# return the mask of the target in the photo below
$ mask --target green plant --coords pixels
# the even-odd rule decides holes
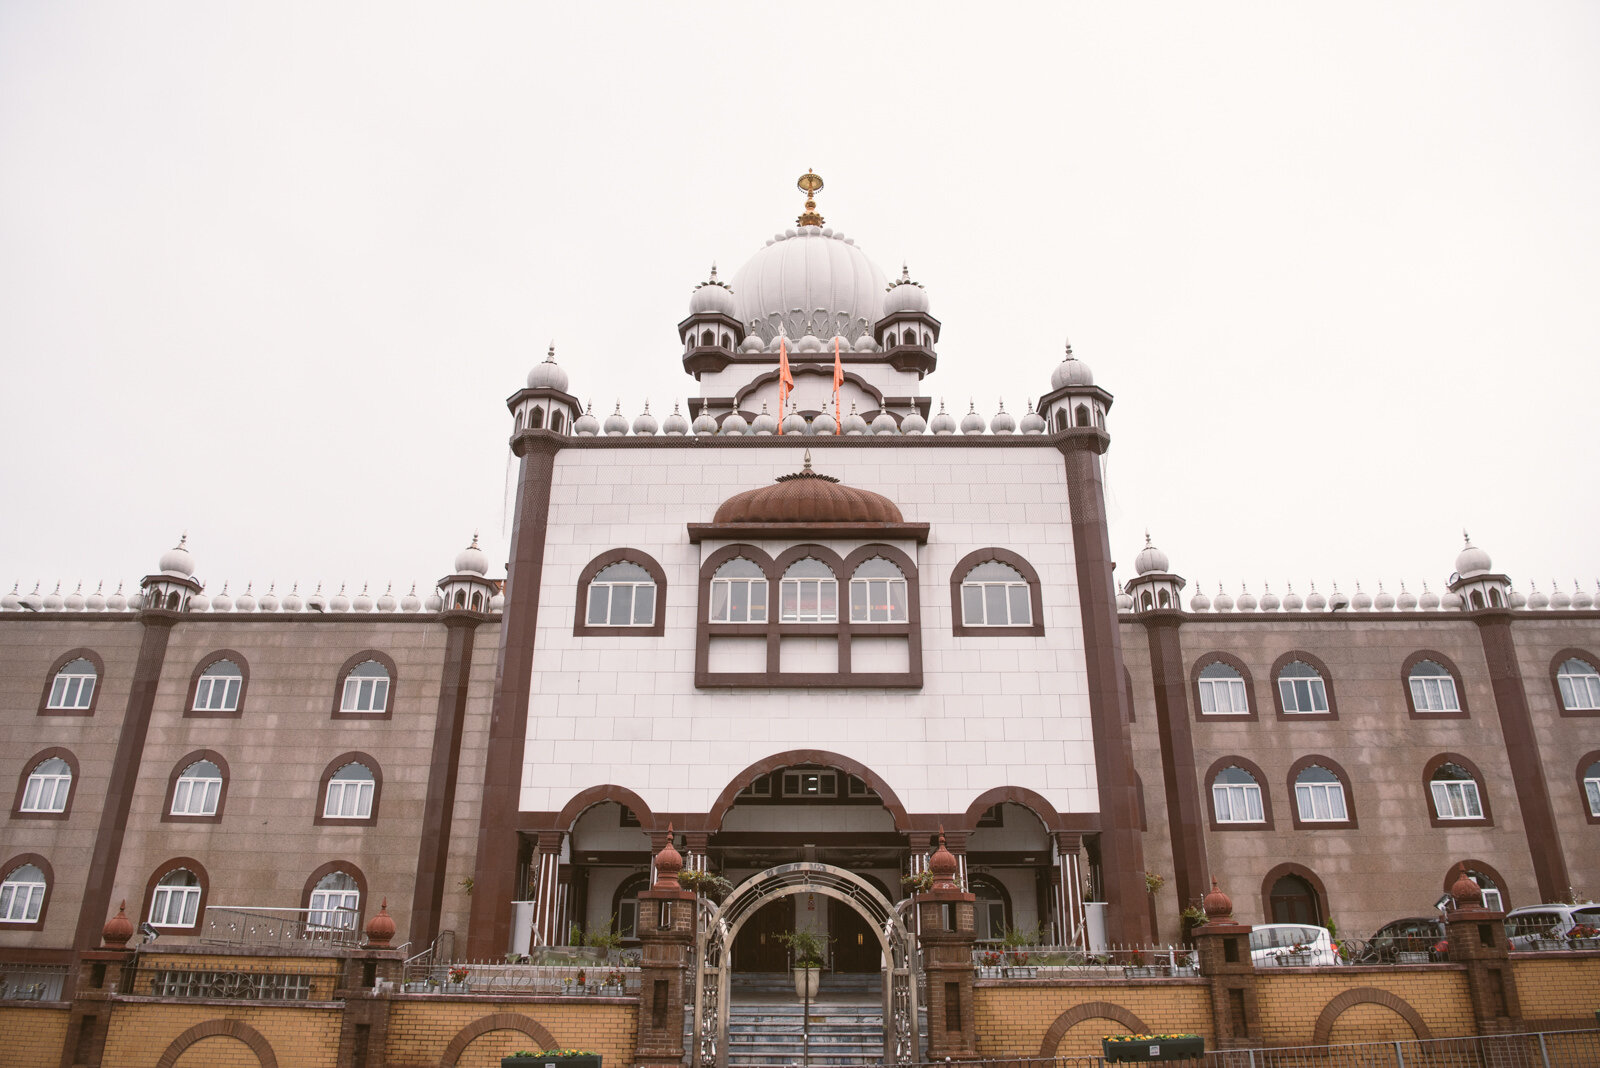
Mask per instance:
[[[1202,908],[1195,904],[1191,904],[1183,909],[1180,914],[1180,920],[1183,932],[1186,936],[1193,928],[1203,925],[1208,922],[1208,917]]]
[[[472,895],[475,884],[474,876],[463,876],[459,881],[458,884],[468,896]]]
[[[733,888],[731,882],[719,874],[691,869],[683,869],[678,872],[678,883],[685,889],[718,903],[724,900]]]
[[[1009,950],[1014,950],[1024,946],[1040,944],[1043,935],[1041,926],[1036,925],[1031,927],[1008,927],[1002,932],[1001,939],[1003,945]]]
[[[927,868],[920,872],[902,876],[901,885],[912,893],[926,893],[931,889],[934,881],[933,872]]]
[[[1147,891],[1149,894],[1155,894],[1161,889],[1165,882],[1164,877],[1157,873],[1146,871],[1144,875]]]
[[[569,944],[609,950],[621,948],[623,936],[616,926],[617,919],[614,915],[604,928],[595,929],[585,933],[577,923],[572,924],[569,933]]]
[[[777,935],[777,940],[794,953],[796,967],[821,967],[828,945],[833,939],[808,929],[802,929]]]

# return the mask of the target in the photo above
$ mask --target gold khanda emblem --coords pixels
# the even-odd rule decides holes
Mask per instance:
[[[815,193],[824,187],[823,179],[812,170],[809,170],[797,180],[797,187],[807,195],[803,212],[796,220],[798,226],[822,226],[825,220],[816,210]]]

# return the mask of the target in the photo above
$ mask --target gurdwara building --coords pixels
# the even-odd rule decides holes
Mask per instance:
[[[383,899],[413,948],[451,937],[456,955],[483,959],[613,926],[631,940],[653,856],[672,837],[689,866],[740,879],[801,859],[844,867],[898,900],[942,831],[977,902],[980,938],[1017,927],[1054,942],[1143,943],[1177,936],[1180,912],[1222,875],[1245,922],[1329,919],[1356,935],[1430,907],[1464,869],[1501,908],[1600,889],[1600,616],[1589,593],[1522,593],[1470,543],[1439,577],[1444,593],[1196,594],[1149,543],[1115,581],[1101,462],[1111,444],[1112,397],[1068,347],[1025,414],[934,411],[925,386],[938,366],[940,328],[927,291],[904,271],[894,281],[809,201],[794,227],[772,236],[727,282],[713,277],[693,290],[677,333],[692,394],[662,417],[585,411],[553,350],[509,399],[511,448],[519,462],[510,557],[502,573],[473,543],[427,597],[214,591],[197,576],[200,546],[171,548],[129,594],[8,594],[0,612],[0,751],[17,786],[0,853],[0,952],[43,960],[94,945],[120,902],[162,936],[203,936],[211,908],[302,910],[310,926],[358,925]],[[738,934],[735,968],[782,968],[776,934],[802,923],[831,932],[837,970],[878,970],[878,944],[855,911],[802,895],[776,901]],[[602,383],[605,368],[573,364],[574,376]]]

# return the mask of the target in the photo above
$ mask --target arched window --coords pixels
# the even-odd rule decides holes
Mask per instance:
[[[586,621],[588,626],[648,627],[653,624],[655,616],[656,586],[654,578],[636,562],[624,561],[605,566],[589,583]]]
[[[1580,658],[1569,658],[1562,663],[1557,673],[1557,681],[1564,710],[1600,710],[1600,674],[1594,665]]]
[[[850,578],[851,623],[884,622],[906,622],[908,618],[907,581],[898,567],[882,557],[873,557],[860,565]]]
[[[85,710],[90,708],[97,680],[97,674],[94,664],[82,657],[71,661],[62,667],[54,677],[46,707],[52,710]]]
[[[1261,823],[1266,822],[1260,785],[1252,774],[1233,764],[1217,774],[1212,785],[1213,806],[1217,823]]]
[[[1431,659],[1422,659],[1413,664],[1409,669],[1407,676],[1410,695],[1413,707],[1417,713],[1458,713],[1462,711],[1455,676],[1450,670],[1438,662]]]
[[[639,909],[638,894],[649,887],[648,873],[640,872],[627,877],[619,885],[613,900],[613,914],[616,918],[618,933],[625,939],[638,939]]]
[[[327,786],[323,814],[325,818],[352,820],[362,820],[371,818],[375,781],[373,771],[361,762],[351,762],[337,770]]]
[[[1086,427],[1091,425],[1091,418],[1089,408],[1083,404],[1078,404],[1075,409],[1076,425],[1080,427]]]
[[[837,581],[832,570],[826,564],[812,557],[806,557],[792,563],[785,572],[780,584],[780,622],[789,623],[837,622],[838,617],[838,598]]]
[[[1312,765],[1298,772],[1294,786],[1298,815],[1301,822],[1347,822],[1349,818],[1343,784],[1338,775],[1319,765]]]
[[[386,667],[374,660],[367,660],[350,670],[343,685],[340,709],[343,713],[376,714],[385,712],[388,706],[390,676]]]
[[[1446,762],[1439,765],[1430,776],[1430,788],[1435,816],[1440,820],[1482,820],[1485,816],[1479,785],[1472,773],[1460,765],[1452,762]]]
[[[529,421],[529,429],[542,429],[544,422],[544,408],[536,406],[532,409]]]
[[[710,621],[738,623],[744,622],[763,623],[767,621],[768,605],[768,583],[764,572],[757,564],[743,557],[737,557],[719,566],[711,581]]]
[[[1600,819],[1600,759],[1589,763],[1580,773],[1588,815],[1594,819]]]
[[[159,879],[152,895],[148,923],[158,928],[190,928],[196,926],[203,887],[199,876],[186,868],[178,868],[168,872]]]
[[[1274,880],[1268,890],[1269,918],[1271,923],[1291,923],[1321,925],[1323,912],[1317,891],[1308,880],[1296,874],[1285,874]]]
[[[229,659],[223,658],[214,661],[207,665],[197,681],[191,710],[206,712],[233,712],[238,711],[243,683],[243,674],[239,666]]]
[[[8,872],[0,884],[0,923],[19,924],[39,922],[48,886],[45,874],[38,866],[28,863],[17,867]]]
[[[25,813],[61,813],[65,811],[70,795],[73,775],[70,765],[60,757],[53,756],[36,765],[28,777],[19,811]]]
[[[1210,715],[1244,715],[1250,712],[1247,687],[1241,672],[1231,664],[1215,659],[1199,670],[1198,689],[1201,714]]]
[[[563,432],[564,424],[564,417],[562,411],[558,410],[552,410],[550,417],[550,424],[549,428],[552,432],[559,433]]]
[[[360,890],[356,878],[343,871],[334,871],[325,875],[317,882],[310,895],[307,927],[313,929],[355,931],[360,905]]]
[[[994,559],[975,566],[964,575],[961,585],[962,625],[970,627],[994,627],[1031,626],[1033,622],[1030,583],[1020,571]]]
[[[1292,660],[1278,672],[1278,688],[1283,710],[1286,714],[1322,714],[1330,711],[1325,681],[1316,668],[1301,660]]]
[[[969,877],[969,890],[976,896],[975,911],[975,937],[979,940],[995,940],[1004,938],[1011,925],[1008,897],[1003,886],[990,875],[974,874]]]
[[[200,760],[187,765],[177,780],[173,791],[169,812],[175,816],[212,816],[217,813],[224,780],[222,772],[218,765],[209,760]]]

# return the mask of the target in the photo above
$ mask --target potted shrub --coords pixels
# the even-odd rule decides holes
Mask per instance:
[[[555,1049],[535,1053],[530,1051],[522,1050],[502,1058],[500,1068],[543,1068],[546,1064],[557,1068],[601,1068],[602,1056],[594,1052],[574,1049]]]
[[[1201,1035],[1191,1034],[1164,1034],[1110,1035],[1103,1038],[1104,1058],[1110,1062],[1158,1061],[1172,1061],[1196,1058],[1204,1054],[1204,1040]]]
[[[981,953],[979,974],[980,978],[998,978],[1001,974],[1001,967],[1004,961],[1004,954],[996,950],[986,950]]]
[[[447,979],[443,989],[445,994],[464,994],[470,992],[470,986],[468,982],[469,968],[457,964],[449,969]]]
[[[609,996],[620,996],[625,990],[625,977],[621,970],[615,968],[606,974],[602,982],[603,991]]]
[[[791,950],[794,956],[794,975],[796,996],[814,998],[820,985],[820,975],[829,938],[809,929],[803,929],[777,935],[778,941]]]
[[[1569,946],[1574,949],[1600,949],[1600,928],[1586,923],[1577,923],[1566,934]]]

